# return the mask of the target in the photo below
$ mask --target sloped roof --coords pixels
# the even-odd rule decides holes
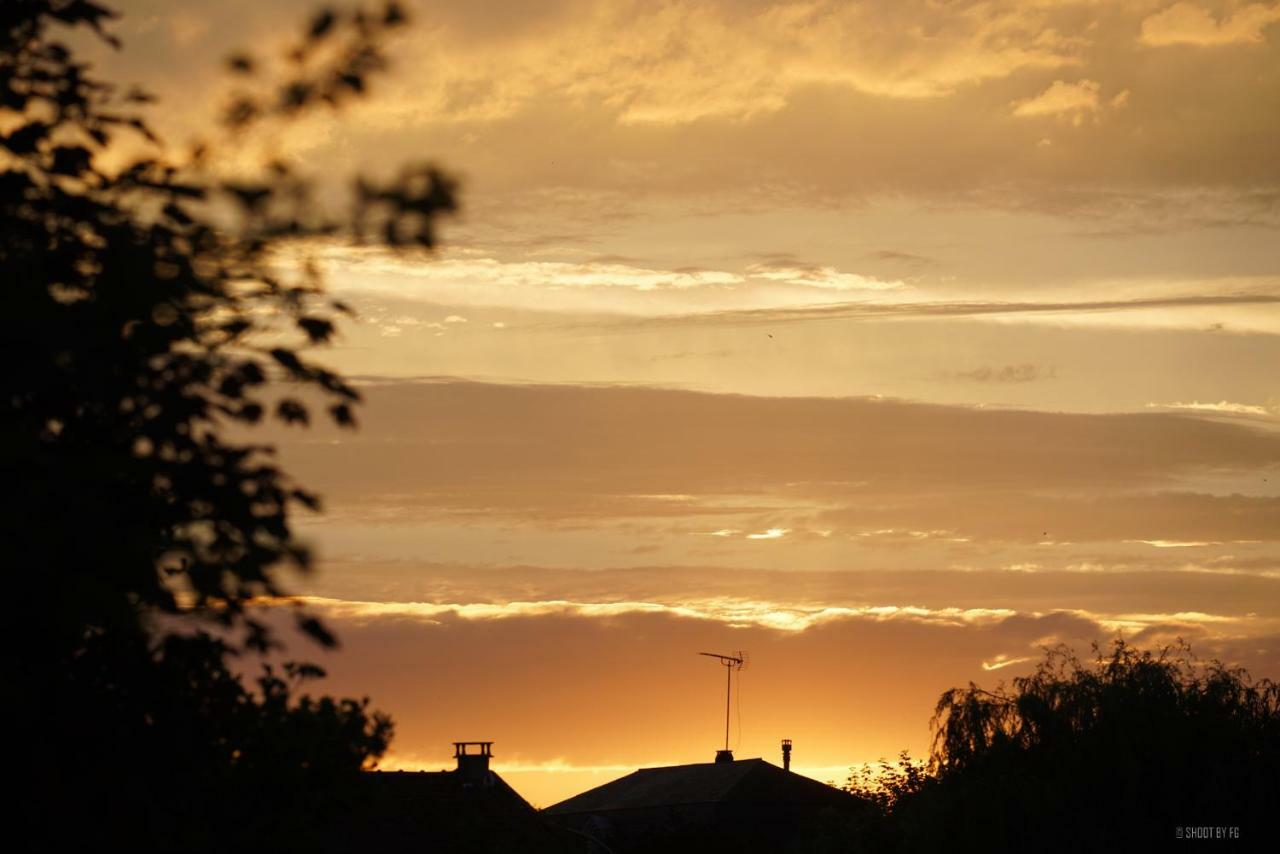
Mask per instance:
[[[551,826],[497,774],[489,773],[485,785],[468,785],[456,771],[436,772],[370,772],[362,775],[360,783],[348,800],[344,813],[333,817],[335,826],[324,850],[351,851],[374,847],[381,851],[517,851],[532,854],[561,854],[583,850],[581,839]]]
[[[855,799],[846,793],[812,779],[784,770],[760,758],[720,763],[706,763],[642,769],[549,807],[544,812],[553,815],[568,815],[683,805],[727,803],[782,803],[845,806],[855,803]]]

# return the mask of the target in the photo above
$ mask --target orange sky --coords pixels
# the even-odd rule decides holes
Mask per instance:
[[[778,739],[793,738],[797,767],[821,779],[842,779],[849,765],[928,746],[928,717],[941,690],[1022,674],[1047,643],[1087,644],[1119,634],[1153,644],[1184,636],[1201,652],[1280,677],[1280,157],[1280,3],[1147,0],[702,2],[409,2],[415,23],[392,47],[395,67],[362,105],[245,139],[249,156],[282,152],[324,177],[427,156],[463,177],[463,210],[432,260],[337,244],[316,247],[334,289],[360,312],[327,359],[360,380],[368,398],[360,433],[272,431],[288,466],[327,497],[327,512],[301,525],[321,556],[319,573],[294,584],[341,634],[328,690],[366,694],[398,720],[390,767],[447,767],[450,741],[492,738],[500,771],[542,806],[643,765],[709,760],[722,735],[723,673],[697,651],[749,651],[731,733],[738,754],[778,760]],[[93,49],[103,72],[156,90],[155,124],[178,142],[207,127],[230,90],[218,66],[233,47],[276,51],[312,4],[121,0],[123,52]]]

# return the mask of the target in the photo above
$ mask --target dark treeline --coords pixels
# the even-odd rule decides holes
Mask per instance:
[[[1191,832],[1222,834],[1222,844],[1258,850],[1269,848],[1270,825],[1280,812],[1280,684],[1216,663],[1198,663],[1185,645],[1149,652],[1117,640],[1091,663],[1082,663],[1066,648],[1051,649],[1032,674],[991,692],[973,685],[944,692],[933,716],[935,740],[928,762],[901,761],[851,778],[848,788],[871,805],[857,825],[837,828],[823,841],[825,850],[880,851],[1143,851],[1170,848]]]

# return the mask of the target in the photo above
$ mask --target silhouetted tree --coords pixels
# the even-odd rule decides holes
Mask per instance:
[[[358,391],[309,355],[330,340],[345,306],[327,298],[315,264],[275,264],[285,248],[305,257],[309,239],[348,235],[396,246],[432,247],[435,218],[454,207],[454,184],[431,166],[408,167],[390,184],[355,179],[348,213],[326,216],[309,180],[281,159],[248,176],[221,168],[252,128],[358,98],[386,61],[380,43],[405,20],[399,8],[318,12],[280,63],[240,54],[228,61],[241,83],[224,118],[224,132],[179,160],[166,152],[136,110],[152,96],[99,81],[64,40],[72,28],[87,28],[112,45],[111,10],[89,0],[5,0],[0,6],[0,511],[0,543],[12,616],[32,615],[10,642],[6,678],[19,706],[24,803],[33,817],[53,803],[104,824],[117,814],[125,838],[175,847],[178,840],[215,848],[297,806],[288,782],[303,772],[312,783],[357,772],[384,751],[392,724],[359,701],[296,697],[289,686],[319,670],[293,665],[284,680],[269,672],[249,691],[227,665],[233,652],[268,650],[279,642],[247,606],[256,598],[279,596],[281,568],[308,569],[311,557],[292,535],[291,512],[320,504],[275,465],[269,447],[232,440],[226,430],[272,418],[305,426],[317,406],[342,426],[354,426]],[[116,169],[102,165],[124,134],[151,141],[153,154]],[[314,615],[298,611],[298,627],[324,645],[335,640]],[[76,820],[44,828],[103,841],[93,822]],[[219,639],[191,630],[194,620],[218,625]]]
[[[907,761],[881,783],[854,778],[851,789],[877,802],[881,821],[863,829],[861,841],[873,839],[885,850],[1084,851],[1161,848],[1176,842],[1179,827],[1238,827],[1241,841],[1255,848],[1269,835],[1268,824],[1280,808],[1280,686],[1268,679],[1252,680],[1245,670],[1195,660],[1185,645],[1145,652],[1118,640],[1087,667],[1063,646],[1049,651],[1034,673],[991,692],[972,685],[943,693],[933,719],[935,739],[927,769]]]

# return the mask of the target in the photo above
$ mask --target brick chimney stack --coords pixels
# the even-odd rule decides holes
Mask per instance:
[[[455,771],[466,785],[492,786],[492,776],[489,769],[493,742],[485,741],[475,742],[454,742],[457,766]],[[468,748],[477,748],[476,752],[471,752]]]

